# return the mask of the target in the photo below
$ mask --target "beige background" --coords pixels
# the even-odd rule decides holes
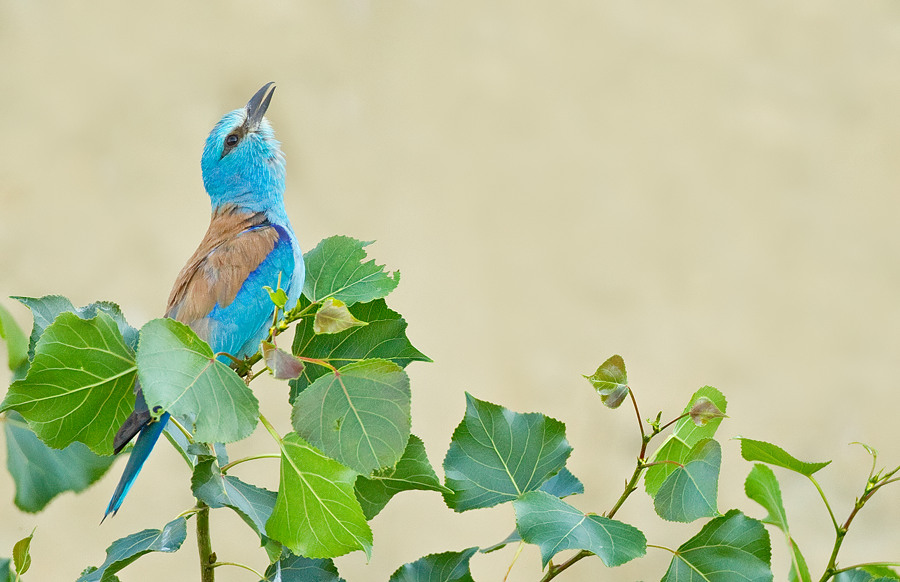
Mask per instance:
[[[203,139],[222,113],[240,106],[267,80],[279,83],[269,114],[288,158],[287,206],[304,249],[333,233],[377,240],[370,255],[404,274],[389,303],[408,318],[412,340],[436,362],[413,365],[414,431],[424,438],[432,463],[439,465],[464,406],[463,390],[519,411],[542,411],[565,422],[574,450],[569,467],[586,483],[587,493],[571,501],[586,512],[610,508],[633,466],[639,439],[631,410],[606,411],[582,377],[613,352],[624,355],[644,415],[677,413],[695,388],[711,383],[728,395],[730,417],[720,431],[725,456],[719,506],[764,515],[741,491],[750,464],[740,459],[735,434],[770,439],[806,460],[835,459],[820,479],[842,519],[863,485],[870,461],[854,440],[880,449],[884,464],[900,463],[896,418],[900,399],[900,242],[897,162],[900,155],[900,5],[893,1],[623,2],[368,2],[157,2],[143,12],[114,1],[52,4],[2,0],[0,18],[0,295],[62,293],[80,305],[99,298],[118,301],[135,326],[159,315],[175,276],[205,230],[209,210],[198,170]],[[117,518],[97,526],[122,464],[84,495],[64,495],[34,517],[13,509],[11,479],[0,471],[0,556],[36,526],[32,580],[71,580],[87,565],[100,563],[109,542],[132,531],[160,526],[191,505],[186,467],[169,446],[161,445]],[[348,581],[385,580],[395,568],[426,553],[495,543],[512,529],[511,507],[452,515],[435,493],[401,495],[373,522],[376,549],[368,566],[360,553],[336,561]],[[900,487],[894,486],[867,507],[845,543],[844,563],[900,557]],[[810,484],[779,471],[793,532],[818,576],[830,551],[830,522]],[[122,572],[122,580],[196,580],[195,546],[190,538],[179,554],[148,556]],[[560,580],[652,580],[661,577],[670,556],[651,547],[645,560],[608,572],[598,560],[584,560]],[[220,558],[264,567],[265,557],[236,516],[217,511],[213,542]],[[663,525],[639,491],[617,516],[644,529],[652,543],[676,546],[700,527]],[[513,556],[511,549],[472,560],[476,580],[499,580]],[[266,409],[287,430],[283,388],[273,382],[256,387]],[[527,548],[509,579],[530,582],[540,578],[537,552]],[[235,473],[259,484],[273,483],[277,464],[262,460]],[[233,452],[273,448],[270,438],[260,432]],[[784,541],[773,534],[779,580],[786,578]],[[222,568],[221,581],[251,581],[249,572]],[[26,326],[28,312],[2,299]]]

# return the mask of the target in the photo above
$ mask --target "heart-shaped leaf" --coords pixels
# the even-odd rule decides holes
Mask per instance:
[[[657,491],[668,476],[674,471],[678,464],[682,464],[692,448],[701,440],[713,437],[722,419],[718,417],[712,418],[702,426],[697,426],[688,415],[697,402],[706,399],[710,401],[724,414],[727,403],[724,396],[716,388],[709,386],[705,386],[694,393],[684,411],[685,416],[676,422],[673,433],[663,443],[652,456],[650,461],[657,463],[647,469],[645,476],[645,487],[647,492],[651,497],[655,497]]]
[[[594,387],[600,396],[603,404],[612,409],[616,408],[623,402],[629,391],[625,366],[623,358],[618,355],[614,355],[600,365],[594,374],[585,377]]]
[[[114,320],[103,311],[91,319],[83,319],[71,312],[63,312],[42,333],[35,347],[35,355],[26,377],[11,384],[0,410],[18,410],[41,440],[51,447],[62,449],[78,440],[98,454],[112,454],[114,433],[134,407],[134,395],[132,391],[136,370],[134,355],[123,339]]]
[[[478,551],[477,546],[459,552],[446,552],[428,555],[413,562],[403,565],[390,576],[389,582],[474,582],[469,567],[470,558]]]
[[[296,434],[290,433],[283,438],[280,484],[274,510],[266,525],[268,535],[286,546],[296,554],[312,558],[332,558],[357,550],[363,550],[369,557],[372,546],[372,533],[354,493],[354,482],[358,474],[318,451]]]
[[[247,437],[256,426],[258,414],[258,401],[246,384],[231,368],[218,360],[207,343],[201,340],[188,326],[169,318],[151,320],[141,330],[137,358],[140,380],[146,402],[151,411],[164,410],[175,416],[187,416],[194,419],[194,438],[201,442],[232,442]]]
[[[479,400],[466,393],[467,407],[464,419],[454,432],[449,449],[444,460],[445,483],[453,492],[444,496],[447,504],[456,511],[490,507],[517,498],[524,493],[540,488],[547,480],[562,469],[572,449],[565,437],[565,427],[563,423],[538,413],[523,414],[510,411],[500,406]]]
[[[61,493],[68,491],[80,492],[100,478],[112,464],[114,456],[97,456],[84,444],[76,442],[61,450],[49,448],[28,428],[21,416],[14,412],[9,412],[5,422],[1,423],[5,432],[7,451],[7,466],[15,484],[15,504],[21,510],[32,513],[40,511],[54,498]]]
[[[349,308],[352,315],[368,325],[361,327],[353,327],[337,334],[315,334],[313,318],[304,318],[296,326],[293,347],[294,355],[323,360],[338,368],[347,364],[367,359],[387,359],[404,368],[413,361],[432,361],[413,346],[406,335],[407,322],[396,312],[388,308],[383,298],[366,303],[358,303]],[[323,366],[310,365],[305,368],[300,378],[291,382],[291,401],[312,382],[329,371]],[[308,301],[301,296],[300,307],[308,306]]]
[[[265,571],[265,582],[345,582],[340,576],[337,569],[331,559],[313,559],[289,554],[272,563]]]
[[[746,516],[737,510],[732,510],[724,515],[711,520],[693,537],[679,547],[662,582],[680,582],[686,580],[699,580],[713,582],[767,582],[774,579],[770,568],[771,551],[768,533],[762,523]]]
[[[544,568],[558,552],[571,549],[587,550],[599,556],[608,567],[618,566],[646,554],[646,539],[641,531],[625,523],[594,514],[585,514],[557,497],[541,491],[531,491],[513,502],[516,514],[517,529],[524,541],[539,546]]]
[[[186,518],[178,517],[167,524],[162,530],[154,529],[147,529],[120,539],[114,542],[107,549],[107,558],[99,568],[88,568],[76,582],[110,582],[117,579],[115,573],[119,571],[143,555],[150,552],[163,552],[170,553],[178,550],[186,538]]]
[[[328,297],[323,301],[322,305],[316,313],[314,319],[313,329],[315,334],[328,334],[339,333],[353,327],[368,325],[367,323],[356,318],[352,314],[345,303],[332,297]]]
[[[266,365],[276,379],[289,380],[299,378],[305,367],[302,361],[271,343],[265,341],[261,343],[262,355]]]
[[[208,458],[199,462],[194,470],[191,482],[193,495],[213,508],[228,507],[235,511],[260,537],[264,544],[267,537],[265,526],[273,511],[276,500],[276,493],[244,482],[234,476],[221,474],[215,458]]]
[[[399,284],[399,271],[391,274],[384,271],[384,266],[376,264],[374,260],[365,261],[366,255],[364,248],[373,241],[365,242],[344,236],[333,236],[320,242],[316,247],[305,254],[304,259],[306,271],[303,293],[310,301],[319,302],[331,296],[349,305],[359,302],[366,302],[385,297]]]
[[[411,400],[408,376],[399,366],[387,360],[366,360],[341,367],[338,372],[322,376],[295,398],[291,422],[298,434],[328,455],[361,474],[367,475],[376,469],[395,465],[401,457],[409,439],[411,420]]]
[[[402,457],[395,466],[376,471],[371,477],[360,476],[355,483],[356,495],[368,521],[379,513],[393,496],[403,491],[412,490],[421,490],[442,491],[446,490],[440,483],[427,457],[423,441],[414,435],[410,435],[409,441]]]
[[[682,522],[690,522],[700,518],[718,515],[717,502],[717,493],[718,479],[721,462],[721,446],[713,439],[704,439],[695,445],[684,460],[683,466],[676,468],[665,480],[654,497],[654,507],[658,515],[664,519]]]

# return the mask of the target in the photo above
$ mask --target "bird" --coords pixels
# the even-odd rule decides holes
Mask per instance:
[[[305,273],[302,252],[284,206],[285,159],[270,123],[264,116],[273,96],[275,84],[271,81],[258,90],[244,107],[225,114],[213,128],[206,140],[201,159],[203,184],[211,202],[211,218],[206,234],[177,277],[168,299],[165,316],[186,324],[218,354],[228,354],[239,359],[256,353],[272,323],[275,306],[265,287],[284,289],[287,296],[286,311],[296,305],[302,290]],[[114,453],[118,454],[137,434],[136,443],[103,517],[116,514],[168,421],[170,413],[162,412],[155,421],[144,399],[140,383],[135,379],[135,408],[114,436]]]

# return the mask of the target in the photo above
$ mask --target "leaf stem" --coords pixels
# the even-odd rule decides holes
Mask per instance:
[[[216,556],[212,549],[211,542],[209,522],[209,513],[210,509],[208,505],[198,499],[197,502],[196,521],[197,541],[201,573],[201,582],[215,582],[215,574],[214,570],[216,561]]]
[[[667,551],[673,554],[676,554],[676,551],[669,548],[665,546],[663,546],[652,544],[647,543],[645,547],[650,547]]]
[[[234,466],[248,461],[267,458],[278,458],[282,457],[278,454],[273,454],[263,454],[250,456],[238,459],[231,462],[225,465],[220,468],[220,472],[224,475],[228,470]]]
[[[233,566],[237,567],[242,568],[251,572],[261,580],[265,580],[267,578],[262,574],[256,570],[249,566],[241,563],[220,561],[221,562],[215,562],[212,566],[212,568],[223,566]]]
[[[812,483],[813,483],[817,490],[824,503],[832,521],[834,527],[837,532],[840,528],[840,527],[824,492],[819,484],[812,474],[808,476],[808,477]]]
[[[665,429],[674,424],[680,420],[686,417],[690,416],[690,412],[687,412],[673,419],[664,425],[659,428],[659,431],[665,430]]]
[[[261,412],[258,416],[260,421],[269,433],[276,441],[281,448],[283,441],[281,435],[277,431],[266,418]]]
[[[643,421],[639,411],[638,405],[635,397],[630,387],[629,386],[628,392],[634,408],[639,426],[639,429],[641,434],[642,440],[646,437],[646,434],[643,427]]]
[[[190,444],[194,444],[193,436],[175,417],[170,415],[168,420],[173,423],[183,434]]]
[[[195,507],[186,510],[177,515],[175,519],[184,517],[183,518],[187,519],[191,516],[197,514],[200,510],[200,508],[195,506]]]
[[[519,544],[511,562],[503,578],[503,582],[507,582],[509,576],[513,567],[517,561],[523,549],[525,542],[523,541],[519,543]]]

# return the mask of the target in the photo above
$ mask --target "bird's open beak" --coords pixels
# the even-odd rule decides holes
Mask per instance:
[[[247,114],[246,125],[250,131],[257,129],[265,114],[269,105],[275,89],[275,82],[269,82],[256,92],[246,105]]]

